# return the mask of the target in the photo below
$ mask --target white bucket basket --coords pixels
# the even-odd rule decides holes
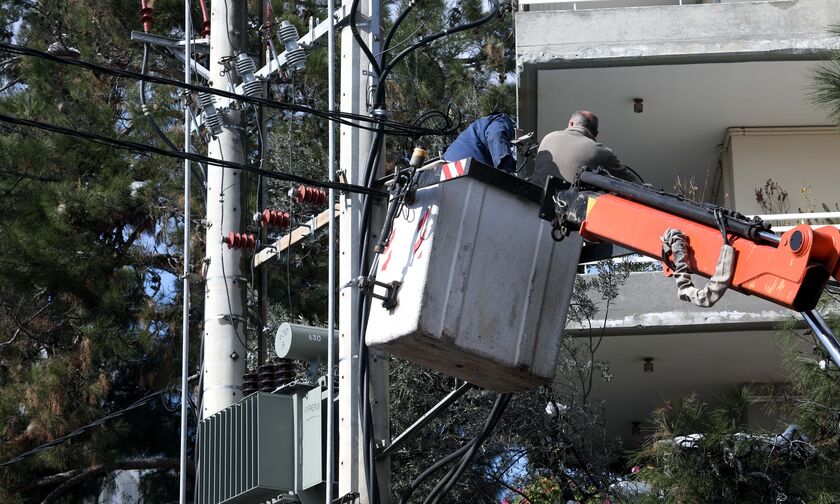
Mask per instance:
[[[365,341],[369,346],[496,391],[509,392],[530,389],[549,381],[555,374],[556,363],[581,249],[581,241],[576,233],[559,243],[552,240],[550,224],[538,218],[541,189],[534,185],[469,159],[422,169],[416,197],[395,220],[390,242],[378,260],[377,282],[400,282],[396,306],[389,310],[374,300]]]

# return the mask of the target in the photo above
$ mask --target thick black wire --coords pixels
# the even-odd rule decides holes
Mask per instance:
[[[66,58],[35,49],[19,45],[0,42],[0,48],[8,53],[31,56],[63,64],[78,66],[93,71],[129,79],[142,80],[153,83],[162,84],[197,92],[220,96],[243,102],[267,107],[312,115],[353,127],[374,131],[379,125],[393,129],[386,130],[387,134],[402,136],[442,134],[448,134],[455,131],[420,130],[410,125],[363,115],[337,111],[331,113],[305,106],[279,102],[258,97],[252,97],[222,90],[152,75],[147,75],[127,70],[109,67],[71,58]],[[365,126],[352,121],[368,123],[373,126]]]
[[[482,430],[477,437],[476,441],[463,457],[460,463],[451,470],[438,484],[432,491],[424,502],[424,504],[437,504],[450,492],[470,463],[484,442],[489,438],[509,403],[511,399],[511,394],[499,394],[492,410]]]
[[[323,181],[317,181],[288,173],[265,170],[253,166],[180,151],[172,151],[149,145],[125,140],[116,139],[93,133],[71,129],[52,124],[0,114],[0,122],[35,128],[85,139],[107,145],[116,146],[130,151],[150,153],[217,166],[238,169],[258,174],[268,178],[305,184],[325,188],[331,188],[341,191],[386,197],[388,193],[357,185]]]
[[[359,32],[357,22],[357,17],[359,8],[360,0],[353,0],[351,7],[350,18],[349,25],[353,36],[368,60],[370,65],[373,69],[374,77],[378,78],[381,73],[381,70],[376,58],[364,40]]]
[[[483,427],[471,440],[461,447],[438,461],[428,468],[410,483],[408,488],[403,491],[399,504],[407,504],[414,492],[430,477],[440,469],[457,458],[462,457],[461,464],[464,464],[464,457],[470,452],[474,453],[480,445],[487,438],[506,407],[506,404],[500,405],[501,395],[497,397],[496,402]],[[452,470],[440,480],[442,482],[449,481],[453,474]]]
[[[399,27],[408,15],[418,3],[416,0],[411,0],[403,11],[398,16],[388,33],[382,47],[383,63],[386,60],[384,55],[389,50],[392,40],[396,33]]]
[[[168,386],[166,388],[150,394],[138,400],[127,407],[112,413],[84,426],[78,428],[66,435],[55,439],[49,442],[32,449],[4,462],[0,463],[0,467],[9,466],[48,449],[63,443],[86,432],[88,430],[101,425],[112,419],[116,418],[145,405],[170,390]]]
[[[473,438],[467,443],[443,458],[434,463],[410,483],[409,487],[402,493],[399,504],[407,504],[409,499],[421,484],[440,469],[457,458],[463,456],[471,447],[475,442],[477,438]]]
[[[383,106],[385,89],[381,83],[385,81],[392,70],[400,61],[416,49],[443,37],[449,35],[480,26],[490,21],[498,15],[500,7],[498,0],[491,0],[492,10],[485,16],[475,21],[459,25],[453,28],[448,28],[422,38],[396,55],[382,70],[380,77],[380,85],[378,88],[376,106]]]

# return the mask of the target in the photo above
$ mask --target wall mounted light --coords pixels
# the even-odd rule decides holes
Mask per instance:
[[[646,357],[642,360],[644,360],[643,371],[646,373],[652,373],[654,370],[653,358],[651,357]]]
[[[643,99],[641,98],[634,98],[633,101],[634,105],[633,106],[633,111],[636,113],[642,113],[644,109]]]

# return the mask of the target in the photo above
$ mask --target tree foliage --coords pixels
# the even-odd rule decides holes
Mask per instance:
[[[55,134],[4,126],[0,140],[0,193],[4,218],[0,223],[0,335],[0,425],[2,432],[0,459],[4,460],[67,434],[131,403],[151,392],[167,388],[177,375],[180,314],[172,280],[180,270],[178,233],[182,224],[179,164]],[[32,58],[11,57],[2,68],[6,88],[0,98],[0,109],[4,114],[50,122],[67,127],[148,143],[157,142],[139,110],[136,83]],[[171,394],[165,393],[148,406],[0,470],[0,502],[27,502],[43,500],[69,480],[69,471],[84,467],[125,465],[125,461],[177,457],[177,416],[171,415]],[[136,26],[134,1],[46,1],[3,4],[1,23],[7,28],[2,39],[44,50],[75,51],[85,60],[120,67],[139,67],[140,48],[127,42],[129,27]],[[52,496],[75,502],[88,493],[98,494],[99,478],[78,478]],[[176,486],[168,485],[169,491],[154,490],[159,498],[172,498]],[[160,116],[174,105],[164,97]],[[47,479],[64,473],[67,478]]]

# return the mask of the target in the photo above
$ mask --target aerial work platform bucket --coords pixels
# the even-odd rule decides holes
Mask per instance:
[[[550,224],[538,218],[541,188],[470,159],[461,161],[432,165],[418,171],[419,180],[416,196],[394,221],[390,242],[378,260],[376,282],[399,282],[395,306],[387,310],[378,300],[373,302],[366,338],[368,346],[499,392],[523,391],[543,384],[553,378],[581,250],[581,240],[575,233],[561,242],[552,241]]]

